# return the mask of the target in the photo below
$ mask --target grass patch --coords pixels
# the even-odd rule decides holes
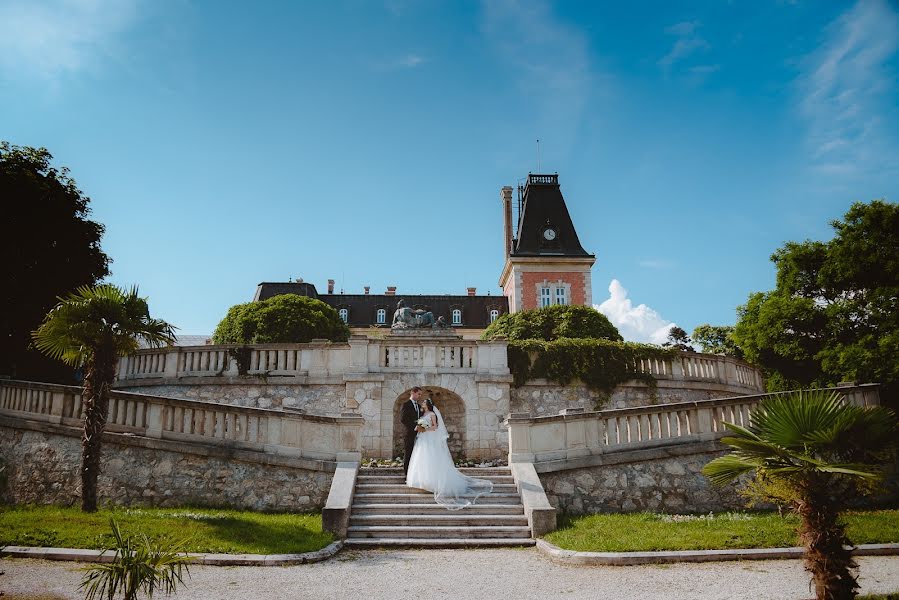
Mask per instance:
[[[110,517],[115,517],[125,535],[142,533],[152,540],[163,542],[188,541],[184,549],[189,552],[274,554],[279,553],[298,553],[319,550],[334,541],[331,534],[322,531],[321,514],[270,513],[194,508],[130,508],[118,507],[102,509],[95,513],[84,513],[73,507],[41,506],[2,506],[0,510],[0,545],[104,549],[113,541],[109,521]]]
[[[649,513],[599,514],[580,517],[560,516],[558,530],[545,536],[546,541],[568,550],[595,552],[611,552],[791,547],[800,545],[796,531],[799,524],[798,518],[791,514],[782,517],[775,512],[744,513],[734,512],[705,515],[669,515]],[[887,543],[899,541],[899,510],[846,512],[843,517],[849,537],[854,544],[871,543]]]

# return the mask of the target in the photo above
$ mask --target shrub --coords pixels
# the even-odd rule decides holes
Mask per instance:
[[[327,339],[331,341],[346,341],[349,336],[349,329],[332,307],[319,300],[291,294],[285,294],[261,301],[232,306],[217,327],[213,336],[213,342],[217,344],[288,343],[305,343],[315,339]]]
[[[552,306],[506,314],[502,316],[489,326],[482,335],[482,339],[488,340],[503,336],[510,340],[536,340],[551,341],[563,338],[587,338],[619,341],[623,340],[617,329],[606,316],[591,307],[567,305]]]
[[[530,379],[545,378],[565,386],[577,378],[593,390],[609,393],[618,385],[630,380],[639,380],[655,388],[655,378],[640,369],[640,361],[669,360],[677,355],[677,351],[652,345],[602,339],[560,339],[555,341],[526,340],[509,342],[508,359],[516,388],[523,385]]]

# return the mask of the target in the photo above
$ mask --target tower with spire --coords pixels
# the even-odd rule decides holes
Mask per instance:
[[[513,187],[502,187],[501,193],[504,215],[504,243],[505,263],[499,282],[508,301],[510,313],[518,311],[557,304],[592,305],[591,270],[596,256],[588,253],[581,245],[561,191],[557,174],[529,174],[526,185],[519,188],[519,204],[517,228],[513,235],[512,218]]]

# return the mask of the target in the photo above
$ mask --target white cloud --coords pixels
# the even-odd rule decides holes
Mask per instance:
[[[43,3],[30,0],[10,0],[0,4],[0,66],[5,78],[13,72],[48,79],[95,68],[105,59],[116,54],[115,43],[116,37],[130,27],[137,17],[137,0],[51,0]]]
[[[898,167],[895,132],[886,121],[896,102],[895,76],[888,64],[899,49],[899,15],[890,4],[882,0],[872,0],[859,2],[828,26],[822,46],[801,61],[802,71],[797,83],[800,96],[800,109],[808,124],[807,144],[813,168],[818,174],[861,175]]]
[[[671,49],[664,57],[659,60],[657,64],[664,69],[668,69],[677,62],[685,59],[697,51],[710,48],[708,42],[695,33],[701,24],[697,21],[690,21],[688,22],[683,22],[667,27],[664,32],[678,37]]]
[[[657,311],[644,304],[634,305],[628,297],[628,292],[617,279],[613,279],[609,286],[610,297],[599,305],[593,307],[602,313],[616,326],[623,337],[628,341],[660,344],[666,341],[670,328],[677,324],[663,318]]]

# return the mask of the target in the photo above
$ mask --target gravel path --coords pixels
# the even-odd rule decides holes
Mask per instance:
[[[332,560],[310,565],[286,567],[193,567],[187,585],[175,598],[199,600],[234,598],[261,598],[265,600],[361,597],[372,600],[404,598],[444,598],[451,595],[460,599],[533,598],[584,599],[611,598],[622,599],[782,600],[811,598],[807,576],[798,560],[705,563],[657,566],[611,567],[572,567],[555,565],[534,549],[486,550],[390,550],[344,551]],[[0,559],[0,591],[5,592],[3,600],[41,594],[42,600],[81,599],[76,590],[81,577],[80,564],[27,559]],[[899,556],[887,557],[859,557],[862,593],[899,591]]]

